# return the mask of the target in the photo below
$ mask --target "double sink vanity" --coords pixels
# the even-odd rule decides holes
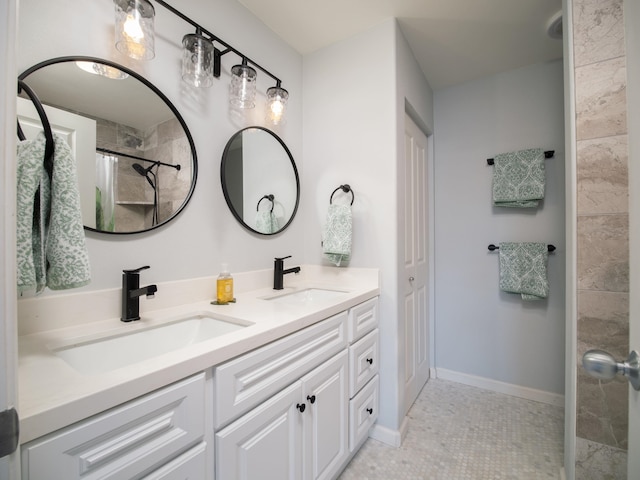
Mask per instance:
[[[140,299],[140,321],[120,322],[120,289],[21,300],[19,307],[19,367],[22,467],[23,479],[77,478],[218,479],[302,479],[335,478],[366,439],[378,413],[378,270],[303,265],[300,274],[287,276],[284,290],[271,289],[272,270],[235,274],[236,303],[213,306],[215,277],[158,284],[155,300]]]

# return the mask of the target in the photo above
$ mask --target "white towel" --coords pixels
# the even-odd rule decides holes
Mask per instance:
[[[350,205],[338,205],[330,204],[327,213],[327,217],[323,234],[323,254],[329,261],[337,266],[349,261],[351,255],[352,239],[352,211]]]

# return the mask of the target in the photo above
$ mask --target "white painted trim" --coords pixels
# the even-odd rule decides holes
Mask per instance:
[[[407,416],[405,416],[399,430],[393,430],[377,424],[374,424],[369,433],[369,437],[373,439],[394,447],[399,448],[407,434],[409,420]]]
[[[0,164],[0,257],[0,323],[0,411],[17,407],[17,300],[16,265],[16,161],[16,99],[17,89],[16,54],[16,34],[17,4],[16,0],[0,0],[0,75],[1,83],[6,86],[0,97],[0,149],[3,160]],[[12,454],[0,459],[0,478],[14,480],[20,479],[20,449]]]
[[[560,480],[566,480],[566,476],[564,467],[563,466],[560,470]]]
[[[437,378],[437,369],[434,367],[430,367],[430,374],[429,378]]]
[[[550,392],[544,391],[507,383],[487,378],[453,371],[447,369],[437,368],[437,378],[451,381],[492,391],[534,401],[561,407],[564,406],[564,396]]]

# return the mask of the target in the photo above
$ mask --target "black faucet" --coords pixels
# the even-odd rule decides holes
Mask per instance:
[[[149,298],[153,298],[157,288],[155,284],[140,288],[140,278],[139,271],[150,268],[149,266],[144,266],[137,269],[127,270],[123,270],[122,281],[122,312],[121,321],[128,322],[140,319],[139,312],[139,297],[145,295]]]
[[[278,290],[283,289],[283,278],[285,274],[294,273],[298,274],[301,270],[299,266],[291,268],[284,270],[284,260],[292,256],[287,256],[282,258],[275,258],[274,267],[274,284],[273,289]]]

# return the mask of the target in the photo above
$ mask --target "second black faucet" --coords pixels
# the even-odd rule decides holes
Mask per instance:
[[[280,258],[275,258],[274,267],[274,282],[273,289],[278,290],[283,289],[283,279],[285,274],[294,273],[299,273],[302,269],[298,266],[294,267],[284,270],[284,260],[292,257],[290,256]]]

